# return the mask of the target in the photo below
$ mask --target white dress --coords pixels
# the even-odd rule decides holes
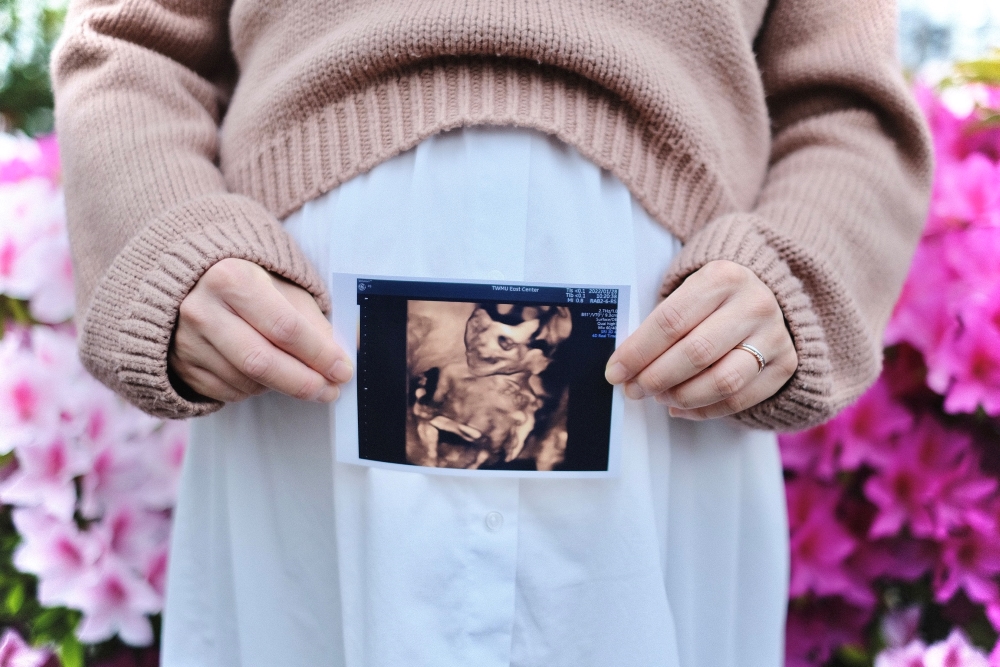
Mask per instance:
[[[468,667],[776,667],[782,663],[788,563],[783,483],[775,436],[722,421],[697,424],[670,419],[654,401],[626,402],[621,477],[609,480],[468,479],[373,469],[333,463],[330,410],[271,393],[226,408],[195,422],[176,509],[163,636],[164,667],[399,666]],[[530,130],[474,127],[438,135],[309,203],[285,223],[320,271],[433,278],[632,285],[631,330],[653,309],[659,282],[680,243],[647,216],[620,182],[563,144]]]

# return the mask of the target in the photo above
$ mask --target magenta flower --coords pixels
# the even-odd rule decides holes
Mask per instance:
[[[855,553],[849,558],[848,568],[867,581],[883,578],[905,581],[915,581],[932,570],[936,564],[939,549],[936,542],[929,540],[920,540],[908,537],[895,537],[886,539],[860,541]]]
[[[863,643],[863,631],[871,616],[870,609],[851,606],[838,597],[826,598],[815,598],[803,602],[796,601],[790,606],[786,629],[786,667],[813,667],[824,664],[832,655],[834,650],[842,646]]]
[[[828,480],[832,479],[837,471],[840,451],[839,430],[831,421],[810,429],[796,433],[780,434],[779,441],[782,461],[785,468],[797,472],[814,474],[821,479]]]
[[[1000,537],[994,531],[982,532],[970,528],[959,532],[953,533],[943,540],[941,556],[934,580],[935,598],[940,602],[944,602],[952,598],[959,589],[963,589],[971,600],[982,603],[995,602],[1000,596],[1000,592],[994,579],[1000,572]]]
[[[954,316],[950,306],[947,286],[955,282],[955,276],[951,268],[946,265],[943,257],[944,245],[941,241],[925,240],[917,248],[913,262],[913,269],[908,276],[885,333],[885,344],[890,345],[907,342],[926,356],[934,352],[954,325]]]
[[[856,541],[836,519],[835,510],[840,495],[837,487],[825,486],[807,478],[800,478],[786,483],[786,493],[791,531],[790,539],[792,568],[789,594],[793,597],[803,596],[811,592],[817,595],[838,595],[859,606],[872,605],[875,600],[869,588],[854,578],[843,566],[846,559],[855,550]]]
[[[158,613],[162,605],[160,598],[147,581],[139,576],[132,568],[113,555],[108,554],[103,557],[96,566],[89,571],[86,583],[74,589],[68,601],[69,606],[82,610],[84,615],[76,630],[77,637],[83,642],[96,643],[109,639],[117,634],[124,643],[134,646],[147,646],[153,641],[152,628],[147,614]]]
[[[1000,227],[1000,167],[980,153],[973,153],[962,161],[952,162],[947,161],[938,165],[928,226],[925,233],[931,234],[964,229],[969,226]]]
[[[853,470],[865,463],[878,467],[885,464],[891,458],[894,438],[910,430],[913,425],[913,417],[904,407],[894,400],[884,379],[880,378],[861,398],[834,420],[839,430],[842,447],[840,461],[842,470]]]
[[[896,534],[907,524],[916,537],[929,537],[937,534],[935,508],[939,495],[946,484],[946,476],[952,472],[971,441],[967,436],[947,430],[931,417],[923,417],[913,431],[900,439],[892,458],[865,483],[864,494],[880,509],[868,533],[873,537],[884,537]]]
[[[0,639],[0,667],[43,667],[54,656],[49,650],[32,648],[25,642],[15,630],[8,628]]]
[[[988,415],[1000,415],[1000,287],[990,295],[969,300],[961,313],[962,328],[942,346],[933,361],[929,361],[928,385],[936,391],[946,396],[945,409],[950,413],[973,412],[981,405]]]
[[[53,183],[60,182],[60,166],[57,142],[54,135],[33,139],[23,135],[0,133],[0,185],[18,182],[27,179],[37,177],[43,178]]]

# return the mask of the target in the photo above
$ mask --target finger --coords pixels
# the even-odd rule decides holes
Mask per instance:
[[[258,395],[267,391],[266,387],[254,381],[236,369],[211,343],[190,326],[179,326],[172,345],[170,359],[172,368],[183,380],[188,381],[184,374],[184,369],[193,366],[200,367],[215,375],[224,382],[239,391],[248,395]]]
[[[250,395],[230,385],[208,370],[197,366],[180,362],[174,370],[191,389],[203,396],[225,402],[237,402],[245,399]]]
[[[728,399],[742,391],[751,383],[759,379],[759,364],[754,356],[738,348],[731,351],[708,369],[656,396],[656,401],[666,406],[687,409],[706,407]]]
[[[692,378],[721,359],[760,327],[758,322],[745,316],[740,302],[735,300],[726,303],[675,344],[668,349],[625,385],[625,392],[628,397],[638,400],[647,396],[659,395]]]
[[[607,365],[606,378],[612,385],[632,379],[668,349],[685,336],[720,306],[738,287],[735,281],[729,278],[722,280],[715,279],[719,271],[706,271],[707,266],[690,276],[676,290],[663,300],[632,334],[626,339],[612,355]]]
[[[741,412],[769,398],[779,391],[793,374],[797,366],[797,356],[789,341],[790,351],[781,352],[773,361],[769,359],[763,371],[741,390],[727,398],[707,406],[687,409],[674,407],[669,408],[670,415],[674,417],[695,420],[703,420],[727,416]],[[731,354],[741,352],[753,360],[753,356],[740,350],[734,350]]]
[[[326,402],[334,400],[340,395],[335,383],[276,346],[241,318],[231,312],[225,311],[206,325],[205,337],[225,359],[241,373],[256,382],[296,398]]]
[[[774,394],[783,386],[784,382],[778,381],[772,373],[765,377],[766,369],[758,380],[751,383],[743,390],[728,398],[708,406],[689,409],[672,407],[668,409],[671,417],[699,421],[727,416],[741,412],[765,400]]]
[[[274,345],[334,382],[347,382],[353,373],[346,356],[335,343],[324,317],[322,327],[301,312],[285,296],[296,289],[312,299],[305,290],[290,283],[281,284],[265,271],[247,270],[241,264],[231,271],[227,268],[212,277],[212,281],[222,283],[213,290],[230,309]]]

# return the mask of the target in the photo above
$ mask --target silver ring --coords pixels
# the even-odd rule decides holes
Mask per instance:
[[[736,349],[744,350],[752,354],[755,358],[758,364],[758,374],[766,367],[766,360],[762,353],[755,347],[746,343],[741,343]]]

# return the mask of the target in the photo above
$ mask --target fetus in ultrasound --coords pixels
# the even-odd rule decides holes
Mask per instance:
[[[407,322],[408,410],[406,454],[408,462],[414,465],[468,469],[505,468],[549,470],[563,461],[567,438],[566,423],[568,388],[553,391],[546,389],[545,372],[553,362],[559,345],[573,332],[570,310],[561,306],[420,301],[408,301]]]

